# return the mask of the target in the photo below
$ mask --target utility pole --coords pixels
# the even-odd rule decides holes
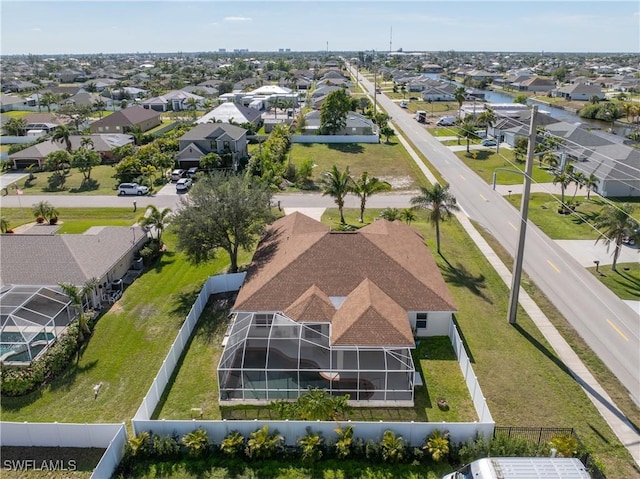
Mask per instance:
[[[529,138],[526,165],[526,170],[524,180],[524,189],[521,202],[521,219],[519,229],[519,238],[514,263],[508,311],[508,320],[510,324],[515,324],[516,320],[523,259],[526,233],[531,185],[531,180],[535,150],[536,134],[537,106],[533,106],[530,124]]]

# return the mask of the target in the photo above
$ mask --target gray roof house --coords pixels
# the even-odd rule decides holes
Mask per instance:
[[[41,169],[48,154],[57,151],[65,149],[65,145],[50,139],[34,145],[13,154],[9,155],[9,159],[13,164],[13,169],[21,169],[33,164],[37,164]],[[80,146],[83,138],[90,137],[93,142],[93,150],[101,154],[102,158],[105,159],[112,157],[112,150],[116,147],[131,143],[134,141],[132,136],[123,134],[94,134],[81,136],[76,134],[70,137],[71,144],[73,150],[77,150]]]
[[[179,152],[176,158],[181,167],[199,166],[200,158],[209,153],[217,153],[224,159],[229,155],[231,160],[230,168],[237,169],[239,160],[247,158],[248,154],[247,130],[234,125],[222,123],[206,123],[198,125],[178,139],[179,143]]]
[[[605,95],[602,91],[601,87],[596,85],[590,85],[582,83],[575,83],[552,90],[552,95],[556,97],[562,97],[568,100],[590,100],[593,96],[597,96],[601,100],[605,99]]]
[[[198,106],[204,99],[204,97],[181,90],[174,90],[159,96],[142,101],[141,104],[143,108],[162,112],[171,110],[172,111],[180,111],[189,109],[190,100],[195,100]]]
[[[131,130],[134,126],[139,126],[142,131],[147,131],[161,124],[160,113],[155,111],[146,109],[140,106],[134,106],[116,112],[92,123],[90,129],[92,133],[125,133]]]
[[[0,272],[0,285],[18,284],[23,285],[57,285],[62,282],[82,286],[93,278],[97,279],[103,289],[109,287],[112,282],[123,278],[133,263],[135,254],[147,240],[147,232],[139,227],[123,227],[115,226],[90,228],[83,234],[51,234],[48,225],[36,225],[23,234],[0,234],[0,258],[2,265]],[[41,228],[47,234],[38,234]]]
[[[367,135],[378,136],[378,126],[371,120],[363,115],[352,111],[347,114],[346,126],[341,132],[337,132],[336,135]],[[319,110],[315,110],[305,115],[306,124],[304,130],[304,135],[318,135],[320,131],[320,127],[321,123],[320,118],[321,113]]]

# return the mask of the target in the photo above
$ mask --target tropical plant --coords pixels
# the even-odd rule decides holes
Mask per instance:
[[[516,143],[514,151],[514,158],[516,162],[524,162],[527,154],[528,146],[528,138],[523,136],[518,136],[515,143]]]
[[[557,454],[561,457],[576,457],[579,449],[579,443],[577,439],[574,435],[570,434],[561,434],[552,437],[551,441],[549,442],[549,446],[557,451]]]
[[[478,125],[484,125],[486,134],[488,134],[488,128],[494,125],[495,121],[496,121],[497,117],[493,109],[487,108],[479,114],[478,113],[477,120]]]
[[[335,164],[334,164],[331,170],[323,174],[320,182],[324,197],[326,195],[333,197],[335,202],[339,209],[341,224],[345,224],[343,209],[344,207],[344,200],[346,196],[350,191],[351,187],[351,178],[348,165],[343,172],[340,172]]]
[[[405,445],[402,436],[397,436],[392,430],[386,430],[383,434],[380,444],[382,457],[385,462],[394,463],[398,463],[404,458],[405,452]]]
[[[183,196],[180,200],[180,207],[174,217],[172,225],[178,235],[177,248],[185,252],[190,261],[197,263],[205,262],[214,257],[217,249],[221,248],[229,254],[230,262],[230,272],[238,272],[238,256],[240,248],[248,250],[254,245],[258,237],[264,230],[265,224],[273,219],[270,208],[271,193],[267,187],[245,176],[216,174],[209,176],[204,176],[195,183],[188,196]]]
[[[565,202],[565,194],[566,188],[570,185],[573,180],[573,167],[567,163],[564,168],[555,172],[553,180],[553,185],[559,184],[561,188],[561,199],[562,207],[564,210]]]
[[[466,138],[466,149],[467,153],[470,153],[470,140],[479,138],[476,132],[476,119],[474,115],[466,115],[461,122],[458,127],[458,137]]]
[[[285,439],[276,431],[270,434],[268,425],[264,425],[263,427],[251,433],[248,441],[247,442],[247,455],[253,459],[268,459],[276,455],[282,448]]]
[[[172,210],[169,208],[165,208],[161,210],[154,205],[148,205],[144,215],[139,219],[139,224],[144,227],[149,228],[156,232],[156,238],[160,244],[163,231],[169,223],[168,218]]]
[[[458,104],[459,105],[458,112],[458,118],[460,115],[460,111],[463,103],[466,97],[466,91],[465,87],[461,86],[456,88],[453,95],[455,100]]]
[[[301,448],[301,459],[306,462],[315,462],[321,459],[324,453],[325,442],[321,432],[314,433],[310,427],[306,428],[307,433],[297,441]]]
[[[335,134],[345,128],[346,124],[347,116],[350,110],[351,105],[351,101],[348,94],[345,89],[339,89],[328,94],[321,108],[320,115],[320,129],[325,134]]]
[[[215,153],[216,152],[212,152],[205,155],[200,158],[199,167],[202,170],[210,173],[222,166],[222,159],[219,154]]]
[[[45,169],[52,172],[56,175],[62,176],[66,175],[71,165],[73,159],[72,155],[65,150],[58,150],[50,153],[46,156],[44,164]]]
[[[245,445],[245,439],[243,435],[237,431],[232,431],[221,441],[220,446],[220,451],[225,455],[231,457],[239,457],[243,453]]]
[[[401,218],[401,211],[397,208],[393,208],[387,207],[381,211],[380,216],[381,217],[386,220],[392,222],[397,220]]]
[[[133,136],[135,146],[139,146],[143,144],[144,133],[139,125],[135,125],[129,129],[127,133]]]
[[[352,178],[349,187],[349,191],[357,196],[360,200],[360,213],[359,222],[362,224],[367,200],[372,195],[382,192],[389,191],[392,189],[391,184],[385,181],[382,181],[375,177],[369,176],[368,172],[364,171],[358,180]]]
[[[60,283],[58,284],[64,294],[68,296],[71,301],[72,307],[76,310],[79,328],[79,334],[78,338],[79,342],[84,342],[84,333],[91,334],[91,330],[87,322],[87,313],[85,313],[83,303],[85,297],[93,293],[98,284],[98,280],[95,277],[89,280],[80,288],[76,285],[72,283]]]
[[[27,121],[25,118],[19,118],[11,117],[3,124],[2,129],[5,135],[14,136],[24,136],[26,131]]]
[[[185,447],[190,455],[193,457],[201,457],[210,449],[210,443],[207,432],[203,428],[199,428],[181,437],[181,442]]]
[[[526,104],[527,100],[527,96],[523,94],[519,94],[521,95],[517,95],[513,100],[513,103],[524,104],[522,105]]]
[[[406,222],[409,225],[418,218],[417,217],[417,216],[413,210],[409,208],[405,208],[400,212],[399,219]]]
[[[82,149],[86,149],[93,150],[94,146],[93,138],[89,137],[82,137],[80,143],[80,148]]]
[[[72,154],[71,166],[77,168],[83,175],[83,183],[87,183],[91,182],[91,173],[93,168],[100,165],[102,161],[100,154],[92,150],[81,147]]]
[[[335,396],[331,395],[325,390],[309,387],[306,393],[300,395],[294,402],[281,400],[272,402],[271,407],[281,419],[313,420],[336,420],[347,417],[350,408],[348,405],[349,396]]]
[[[51,105],[55,104],[58,100],[58,96],[51,92],[44,92],[46,93],[40,95],[40,97],[39,104],[47,107],[48,112],[51,113]]]
[[[1,216],[0,219],[0,232],[3,233],[7,233],[7,232],[9,229],[9,223],[7,219],[3,216]]]
[[[573,171],[572,177],[572,181],[575,185],[575,188],[574,193],[572,197],[571,202],[572,204],[575,200],[575,197],[579,188],[580,190],[584,186],[585,180],[585,174],[580,171]]]
[[[391,136],[395,135],[395,130],[390,126],[386,123],[380,126],[380,134],[385,137],[385,143],[387,143],[388,145]]]
[[[440,253],[440,222],[450,218],[453,213],[459,210],[455,196],[449,192],[449,184],[441,185],[439,182],[430,187],[420,187],[420,193],[418,196],[411,198],[411,204],[417,207],[431,210],[427,217],[428,221],[435,224],[436,234],[437,252]]]
[[[43,218],[48,221],[52,218],[58,216],[58,211],[52,204],[47,201],[41,201],[32,205],[32,210],[34,217],[38,218],[39,217]]]
[[[70,138],[72,134],[71,130],[65,125],[61,125],[55,129],[52,135],[52,140],[65,145],[65,148],[68,153],[71,153],[72,149],[72,146]]]
[[[623,241],[626,236],[632,236],[637,238],[640,234],[639,230],[640,226],[636,220],[632,217],[635,207],[629,203],[625,203],[621,206],[615,205],[605,207],[599,211],[594,219],[594,226],[599,232],[600,236],[596,239],[596,243],[603,239],[608,251],[611,244],[614,244],[612,271],[616,271],[617,261],[619,257]]]
[[[429,452],[434,462],[439,462],[445,458],[449,454],[450,446],[449,436],[447,432],[443,432],[437,429],[425,438],[425,445],[422,447]]]
[[[337,439],[334,445],[336,453],[338,457],[343,459],[348,457],[351,453],[353,448],[354,443],[353,438],[354,432],[353,425],[349,425],[344,428],[337,428],[333,430],[337,435]]]
[[[587,200],[591,199],[590,198],[590,192],[593,191],[597,191],[597,186],[599,182],[599,179],[592,173],[590,173],[590,175],[584,179],[584,185],[587,189]]]
[[[150,433],[144,431],[139,434],[129,439],[127,443],[131,455],[135,457],[139,457],[147,455],[150,451]]]

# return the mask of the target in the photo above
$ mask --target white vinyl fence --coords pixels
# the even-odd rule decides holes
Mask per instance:
[[[90,424],[7,422],[0,422],[0,445],[5,446],[40,447],[91,448],[105,448],[106,450],[102,458],[92,474],[91,479],[101,479],[110,477],[121,460],[124,452],[124,446],[127,440],[126,428],[124,424]]]
[[[302,143],[306,144],[311,143],[337,144],[354,143],[373,143],[375,144],[379,143],[379,135],[294,135],[290,138],[292,143]]]
[[[474,372],[469,358],[464,347],[462,340],[452,319],[450,323],[449,333],[449,337],[457,358],[460,367],[465,380],[480,422],[483,423],[490,423],[494,424],[494,422],[476,376]]]
[[[332,442],[337,439],[336,428],[352,425],[354,429],[354,437],[367,441],[371,440],[379,442],[386,430],[391,430],[402,437],[409,446],[416,447],[423,445],[426,437],[435,430],[448,431],[453,442],[463,442],[481,435],[488,439],[493,433],[494,423],[434,423],[412,422],[370,422],[348,421],[341,422],[325,421],[298,421],[238,420],[229,421],[225,420],[218,421],[198,420],[143,420],[134,422],[138,432],[146,431],[161,435],[175,435],[182,436],[198,428],[204,428],[213,444],[220,444],[224,437],[233,431],[237,431],[247,438],[255,431],[265,425],[269,426],[270,431],[276,431],[283,436],[286,444],[290,446],[296,445],[298,439],[306,435],[308,427],[314,432],[321,432],[326,441]]]
[[[150,419],[168,383],[198,320],[208,301],[210,295],[219,293],[237,291],[243,283],[246,273],[211,276],[204,285],[187,316],[162,365],[133,419],[133,430],[137,436],[136,421]]]

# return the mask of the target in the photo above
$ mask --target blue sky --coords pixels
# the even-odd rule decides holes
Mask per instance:
[[[293,51],[313,51],[328,50],[367,50],[388,51],[392,28],[392,49],[427,51],[454,50],[464,51],[640,52],[640,1],[567,1],[517,0],[503,1],[458,0],[438,1],[424,0],[402,1],[362,0],[340,1],[290,1],[264,0],[259,2],[241,1],[108,1],[90,0],[62,1],[0,0],[1,25],[0,54],[27,54],[210,51],[246,48],[252,51],[276,51],[280,48],[289,48]]]

